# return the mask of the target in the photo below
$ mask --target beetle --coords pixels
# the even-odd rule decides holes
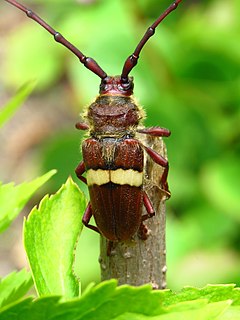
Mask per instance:
[[[99,94],[94,102],[88,107],[87,111],[83,116],[84,121],[78,122],[75,127],[80,130],[88,130],[88,137],[82,142],[82,150],[83,160],[77,167],[75,171],[79,179],[88,185],[90,201],[84,213],[82,221],[85,226],[101,234],[111,242],[118,241],[128,241],[139,231],[144,230],[144,221],[154,216],[155,212],[147,193],[143,190],[144,176],[144,153],[151,157],[153,161],[164,168],[161,178],[161,188],[169,195],[167,180],[169,165],[168,160],[136,138],[136,134],[149,135],[155,137],[167,137],[171,134],[168,129],[160,127],[153,127],[147,128],[143,126],[144,111],[138,106],[133,97],[133,77],[129,76],[132,69],[136,66],[141,50],[152,35],[159,24],[170,13],[177,8],[181,0],[174,1],[156,20],[147,30],[134,51],[126,60],[120,76],[108,76],[93,58],[87,57],[58,32],[56,31],[31,10],[14,0],[4,0],[26,13],[28,17],[35,21],[53,35],[55,40],[64,46],[77,56],[84,66],[101,78]],[[90,220],[93,215],[97,226],[90,224]],[[142,206],[145,206],[147,214],[142,215]],[[142,239],[146,239],[146,235],[140,232]],[[86,177],[82,176],[86,172]]]

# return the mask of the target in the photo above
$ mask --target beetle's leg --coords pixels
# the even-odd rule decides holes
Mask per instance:
[[[167,192],[169,197],[171,196],[171,194],[169,190],[168,185],[167,179],[169,170],[169,163],[164,169],[161,179],[161,185],[162,185],[164,190]]]
[[[167,160],[157,153],[152,149],[148,147],[144,146],[145,149],[148,154],[152,159],[155,162],[165,168],[164,169],[161,179],[161,184],[164,190],[168,192],[170,194],[168,187],[167,178],[169,169],[169,165]],[[152,127],[148,128],[138,129],[137,132],[144,134],[148,134],[152,136],[167,137],[169,137],[171,133],[168,129],[159,127]]]
[[[142,216],[142,220],[138,230],[138,235],[140,239],[145,240],[148,238],[148,228],[143,224],[143,220],[144,221],[154,216],[155,214],[154,208],[153,207],[151,201],[145,191],[143,191],[143,203],[146,209],[147,213]]]
[[[163,189],[170,194],[168,187],[167,178],[169,169],[169,165],[168,160],[164,158],[159,154],[152,149],[146,146],[143,146],[148,154],[152,159],[154,162],[164,167],[164,170],[160,181]]]
[[[87,207],[84,213],[82,220],[83,224],[88,228],[99,233],[100,233],[98,228],[95,226],[89,224],[89,222],[92,216],[92,208],[90,203],[88,203]]]
[[[87,124],[83,122],[77,122],[75,126],[77,128],[75,129],[82,130],[88,130],[89,128],[88,124]]]
[[[100,234],[101,234],[99,230],[96,226],[88,224],[93,214],[92,213],[92,208],[90,202],[89,202],[83,216],[82,221],[85,226],[90,229]],[[110,256],[113,248],[114,243],[113,242],[108,240],[107,247],[107,256]]]
[[[151,136],[168,137],[169,137],[171,133],[170,130],[166,129],[167,128],[157,127],[149,127],[151,128],[147,128],[139,129],[137,131],[138,133],[147,134],[151,135]]]
[[[143,203],[146,209],[147,213],[142,216],[142,221],[146,221],[145,220],[150,218],[154,216],[155,215],[155,211],[152,205],[151,201],[148,196],[146,192],[144,190],[143,193]]]
[[[82,161],[81,161],[75,170],[75,172],[77,176],[80,180],[86,184],[87,184],[87,182],[86,178],[82,176],[86,169],[85,168],[84,162]]]
[[[137,232],[139,238],[142,240],[147,240],[149,232],[147,227],[143,224],[143,223],[142,221],[139,227],[138,232],[138,234]]]

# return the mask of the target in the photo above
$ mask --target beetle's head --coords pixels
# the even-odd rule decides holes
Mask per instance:
[[[134,88],[133,81],[133,77],[129,77],[127,82],[123,82],[120,76],[116,76],[110,77],[112,76],[108,76],[103,79],[102,80],[100,86],[100,91],[99,91],[101,95],[105,94],[110,95],[118,95],[131,96],[133,93],[133,86]]]

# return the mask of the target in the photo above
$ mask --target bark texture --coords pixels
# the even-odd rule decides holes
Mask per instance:
[[[166,287],[166,244],[165,240],[166,218],[166,210],[165,201],[169,197],[167,193],[160,188],[160,181],[163,170],[163,168],[155,163],[147,156],[145,156],[145,175],[144,188],[152,202],[156,215],[152,218],[145,220],[144,224],[148,229],[149,234],[147,240],[141,240],[136,233],[132,240],[128,242],[117,242],[113,244],[110,256],[107,256],[108,241],[102,236],[100,240],[100,254],[99,261],[101,268],[101,275],[102,281],[113,278],[118,279],[119,285],[126,284],[137,286],[151,282],[153,289],[162,289]],[[165,144],[161,138],[146,136],[144,144],[152,148],[157,152],[167,158]],[[146,213],[145,207],[142,214]]]

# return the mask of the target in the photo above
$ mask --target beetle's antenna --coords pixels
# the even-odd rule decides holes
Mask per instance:
[[[156,27],[160,24],[162,20],[178,7],[178,4],[183,0],[176,0],[161,14],[153,24],[149,27],[140,41],[137,46],[134,52],[126,60],[122,71],[121,78],[122,83],[127,83],[128,81],[128,76],[130,72],[136,65],[138,61],[139,56],[142,49],[151,36],[153,36],[155,32]]]
[[[60,43],[67,48],[77,56],[82,64],[91,71],[97,75],[102,79],[106,78],[108,76],[107,75],[97,63],[93,58],[87,57],[79,50],[66,39],[58,32],[56,31],[43,20],[36,14],[31,10],[22,5],[16,1],[14,0],[4,0],[7,2],[11,4],[26,13],[27,16],[35,21],[53,35],[55,40],[56,41]]]

